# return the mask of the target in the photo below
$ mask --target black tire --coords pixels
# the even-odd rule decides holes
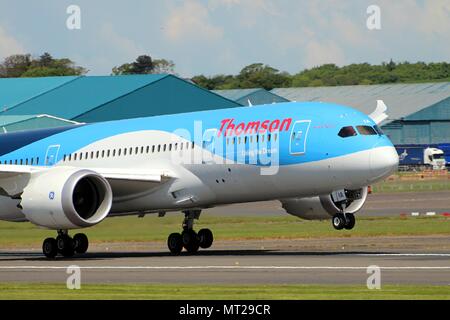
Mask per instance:
[[[198,233],[199,242],[199,246],[204,249],[207,249],[211,247],[213,243],[214,239],[212,231],[208,229],[201,229]]]
[[[183,246],[188,252],[192,254],[198,252],[200,245],[199,238],[197,234],[194,230],[184,230],[182,234],[182,240]]]
[[[345,226],[344,226],[346,230],[351,230],[355,227],[356,221],[355,216],[352,214],[346,214],[347,220]]]
[[[57,243],[55,239],[53,238],[48,238],[44,240],[42,248],[43,252],[43,253],[46,257],[50,259],[54,259],[57,255],[58,251],[57,247]]]
[[[75,252],[74,247],[74,242],[72,238],[67,235],[59,235],[56,239],[57,244],[58,252],[65,257],[71,257],[73,256]]]
[[[340,230],[344,229],[346,221],[344,215],[341,213],[339,213],[334,216],[333,216],[332,220],[332,224],[333,226],[336,230]]]
[[[183,248],[183,242],[181,234],[177,233],[171,233],[173,234],[169,235],[167,243],[169,249],[172,254],[180,254]]]
[[[88,237],[84,234],[81,233],[77,234],[73,237],[74,244],[74,248],[75,252],[79,254],[83,254],[87,252],[89,245]]]

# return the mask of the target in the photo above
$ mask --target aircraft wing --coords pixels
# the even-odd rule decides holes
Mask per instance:
[[[25,175],[33,173],[31,172],[39,171],[38,167],[25,166],[15,165],[0,165],[0,179],[8,178],[20,175]]]
[[[114,201],[128,200],[136,196],[154,192],[159,187],[163,184],[175,178],[174,175],[170,172],[162,170],[155,170],[143,171],[124,169],[114,169],[93,169],[107,179],[111,186],[113,193]]]
[[[144,193],[153,192],[157,187],[166,182],[173,179],[174,175],[169,172],[161,170],[142,171],[122,169],[100,168],[92,168],[91,170],[99,174],[108,180],[113,191],[113,195],[115,199]],[[51,168],[45,167],[41,167],[14,165],[0,165],[0,195],[7,195],[11,196],[20,193],[25,188],[32,176],[32,174],[46,170],[51,170]]]

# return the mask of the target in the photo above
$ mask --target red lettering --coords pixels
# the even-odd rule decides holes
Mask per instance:
[[[236,126],[235,135],[239,136],[240,135],[244,132],[245,128],[245,123],[240,123],[237,127]]]
[[[283,131],[288,131],[290,129],[292,122],[292,118],[289,118],[282,121],[281,126],[279,130],[281,131],[285,130]],[[286,127],[284,130],[285,125]]]
[[[260,125],[260,121],[255,121],[257,122],[249,122],[246,129],[246,134],[256,134],[258,131]]]
[[[221,126],[218,134],[219,138],[223,132],[225,137],[226,136],[246,134],[263,134],[267,132],[282,131],[289,131],[292,124],[292,118],[287,118],[282,121],[278,119],[272,121],[270,120],[266,120],[261,123],[260,121],[254,121],[246,123],[241,123],[237,126],[233,123],[235,119],[226,119],[221,121]]]
[[[226,119],[221,122],[221,127],[218,133],[218,137],[220,137],[223,131],[225,126],[228,122],[232,121],[232,119]]]
[[[261,126],[262,127],[259,131],[259,133],[263,134],[264,133],[268,130],[269,126],[270,120],[267,120],[263,122]]]
[[[280,126],[280,120],[276,120],[272,122],[270,126],[270,132],[278,131],[278,130]]]
[[[233,123],[234,119],[231,119],[231,120],[228,124],[225,134],[225,136],[227,136],[232,135],[235,128],[235,125]]]

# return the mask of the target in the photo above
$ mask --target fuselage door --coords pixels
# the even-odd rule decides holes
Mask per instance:
[[[290,155],[304,155],[306,152],[306,145],[309,131],[311,123],[311,120],[304,120],[300,121],[297,121],[294,125],[293,129],[291,133],[290,142]]]
[[[60,148],[60,145],[52,145],[48,147],[45,158],[45,165],[48,166],[52,166],[56,164],[58,160],[58,156]]]

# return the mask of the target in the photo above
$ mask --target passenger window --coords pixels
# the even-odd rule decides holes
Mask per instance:
[[[363,135],[367,136],[368,135],[378,135],[378,134],[373,127],[369,126],[357,126],[357,129],[360,134]]]
[[[340,137],[345,138],[355,136],[357,136],[357,132],[355,130],[352,126],[346,126],[348,127],[343,127],[338,134]]]

